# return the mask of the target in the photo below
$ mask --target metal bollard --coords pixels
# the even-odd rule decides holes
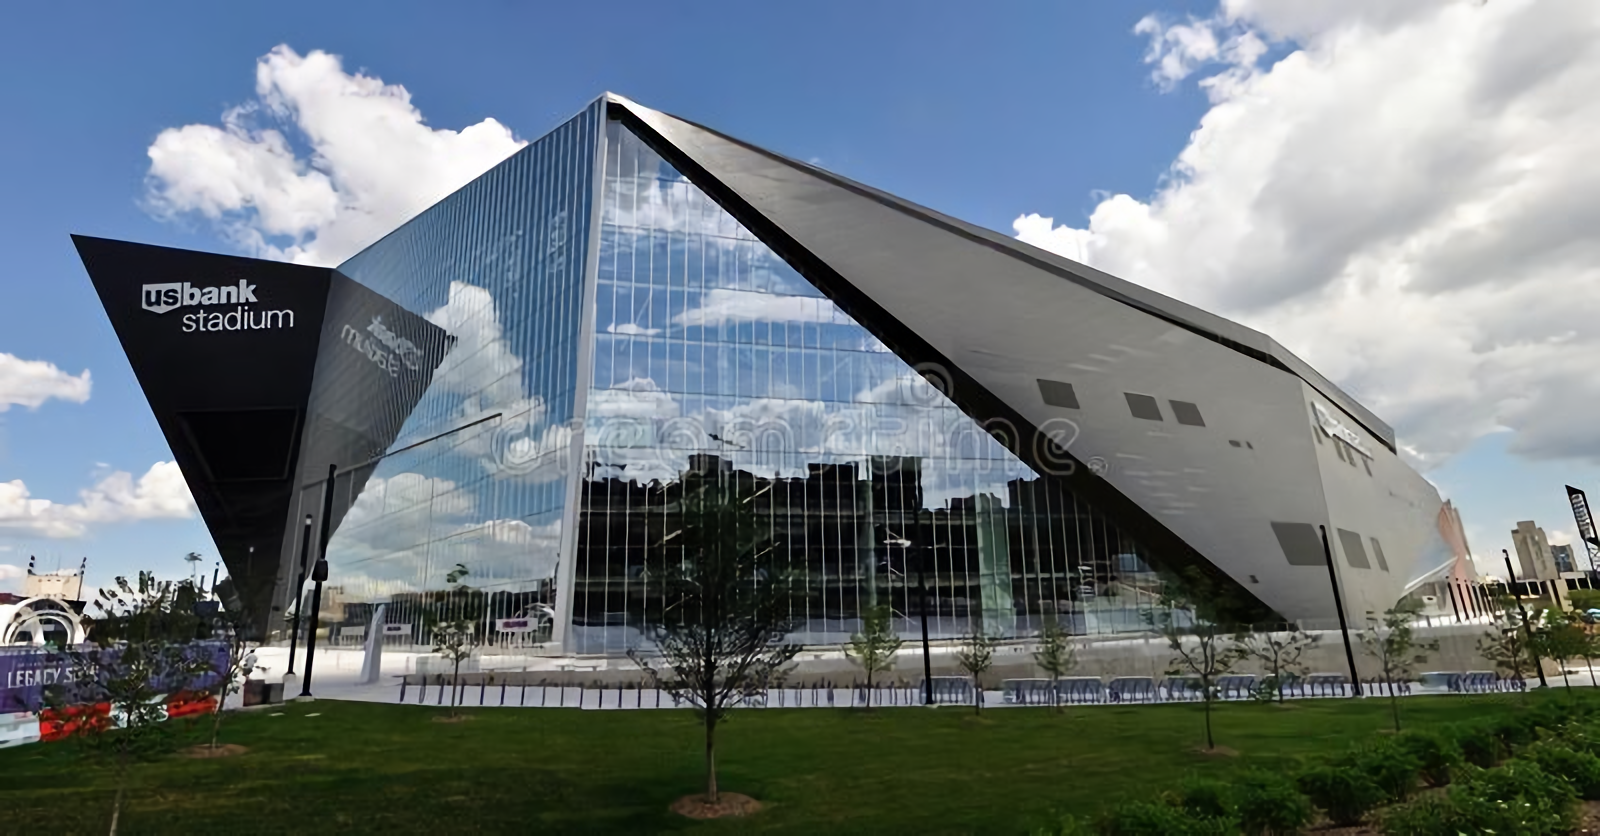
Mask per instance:
[[[405,677],[401,677],[401,684],[399,701],[402,705],[405,700],[407,685],[407,681]]]

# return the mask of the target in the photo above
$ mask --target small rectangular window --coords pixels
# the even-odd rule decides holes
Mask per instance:
[[[1125,397],[1133,417],[1147,420],[1164,421],[1157,401],[1153,396],[1131,393],[1125,393]]]
[[[1371,537],[1370,543],[1374,557],[1381,571],[1388,572],[1389,568],[1380,543],[1376,537]]]
[[[1355,532],[1344,529],[1338,529],[1337,532],[1347,560],[1350,566],[1360,569],[1370,569],[1371,565],[1367,557],[1360,535]]]
[[[1326,564],[1320,536],[1312,525],[1304,523],[1289,523],[1273,521],[1271,526],[1289,565],[1300,566],[1321,566]]]
[[[1241,442],[1236,440],[1229,440],[1230,446],[1237,448],[1242,447]]]
[[[1193,403],[1174,400],[1168,400],[1176,420],[1183,425],[1202,427],[1206,426],[1197,405]]]
[[[1069,383],[1044,379],[1037,379],[1041,397],[1046,405],[1075,409],[1080,408],[1073,386]]]

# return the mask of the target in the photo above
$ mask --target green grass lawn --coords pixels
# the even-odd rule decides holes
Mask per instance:
[[[970,709],[887,709],[871,714],[844,709],[738,711],[719,735],[720,787],[763,800],[767,809],[744,820],[694,823],[666,812],[671,800],[699,790],[703,779],[699,730],[690,712],[471,709],[472,722],[432,723],[438,708],[324,701],[233,715],[224,723],[223,740],[248,746],[249,753],[218,761],[169,758],[137,766],[123,820],[123,833],[553,833],[557,832],[854,833],[1023,833],[1045,822],[1053,809],[1090,814],[1121,798],[1149,796],[1191,774],[1223,775],[1246,767],[1289,768],[1302,756],[1336,750],[1379,733],[1390,723],[1386,700],[1311,700],[1286,707],[1226,703],[1216,710],[1217,741],[1238,757],[1203,756],[1195,751],[1202,734],[1201,708],[1190,705],[1076,708],[1058,716],[1045,709],[999,709],[974,720]],[[63,742],[0,750],[0,832],[103,833],[109,820],[111,773],[80,761],[75,744]],[[1509,710],[1519,696],[1417,697],[1403,701],[1403,718],[1411,727],[1427,727]]]

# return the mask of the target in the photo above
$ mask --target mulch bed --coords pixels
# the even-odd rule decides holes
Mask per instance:
[[[246,753],[248,748],[238,744],[222,744],[214,748],[207,744],[199,744],[185,749],[179,752],[180,756],[189,758],[204,759],[228,757]]]
[[[736,793],[719,792],[719,802],[713,804],[708,802],[704,793],[682,797],[675,801],[669,808],[672,812],[694,819],[708,819],[745,816],[758,812],[761,808],[761,803],[748,796]]]
[[[475,718],[471,715],[461,714],[456,716],[445,715],[433,716],[432,721],[438,723],[459,723],[469,721]]]
[[[1594,801],[1581,802],[1578,828],[1573,832],[1577,834],[1600,834],[1600,802]]]

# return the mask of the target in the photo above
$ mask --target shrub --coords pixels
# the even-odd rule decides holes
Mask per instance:
[[[1385,800],[1398,802],[1406,800],[1415,788],[1423,764],[1407,752],[1393,740],[1355,750],[1334,763],[1339,766],[1351,767],[1369,777],[1381,790]]]
[[[1570,785],[1554,778],[1533,762],[1514,760],[1501,767],[1476,773],[1468,780],[1452,788],[1449,795],[1450,811],[1449,821],[1462,833],[1514,833],[1526,836],[1569,833],[1576,826],[1575,795]]]
[[[1455,806],[1448,797],[1436,795],[1417,799],[1411,802],[1391,808],[1382,815],[1382,832],[1391,836],[1459,836],[1462,832],[1456,825],[1457,814]]]
[[[1395,742],[1399,749],[1418,762],[1422,779],[1430,786],[1438,787],[1449,784],[1452,770],[1462,762],[1462,752],[1456,741],[1435,732],[1409,730],[1397,736]]]
[[[1571,786],[1577,797],[1587,800],[1600,800],[1600,758],[1590,753],[1576,751],[1557,742],[1547,741],[1534,744],[1526,748],[1519,758],[1530,761],[1546,773],[1559,779]]]
[[[1231,818],[1215,818],[1197,817],[1178,807],[1158,802],[1133,802],[1121,806],[1102,817],[1098,828],[1104,836],[1232,836],[1239,832],[1237,821]]]
[[[1520,746],[1534,742],[1538,736],[1537,729],[1543,725],[1542,718],[1532,709],[1525,711],[1515,712],[1499,718],[1490,725],[1490,731],[1500,742],[1504,750],[1509,752]]]
[[[1033,830],[1031,836],[1095,836],[1098,832],[1089,822],[1076,816],[1062,814],[1052,824]]]
[[[1384,800],[1384,792],[1375,781],[1357,768],[1350,766],[1324,766],[1311,769],[1300,775],[1298,783],[1301,791],[1338,826],[1352,826],[1359,823],[1365,815]]]
[[[1232,818],[1235,814],[1235,805],[1233,788],[1228,784],[1214,780],[1202,779],[1191,779],[1183,784],[1175,795],[1174,803],[1192,817],[1220,819]]]
[[[1291,781],[1277,774],[1264,772],[1247,774],[1235,780],[1234,789],[1235,809],[1242,831],[1251,836],[1292,836],[1307,827],[1315,817],[1315,809],[1310,800],[1298,791]]]
[[[1569,833],[1575,824],[1574,798],[1570,786],[1554,779],[1531,762],[1517,760],[1491,770],[1475,770],[1464,780],[1458,780],[1447,796],[1433,796],[1395,807],[1383,816],[1383,830],[1391,836],[1457,836],[1468,833],[1517,834],[1521,836],[1542,836]]]
[[[1486,769],[1494,767],[1507,751],[1501,740],[1487,725],[1478,723],[1460,725],[1456,728],[1455,741],[1466,762],[1480,768]]]

